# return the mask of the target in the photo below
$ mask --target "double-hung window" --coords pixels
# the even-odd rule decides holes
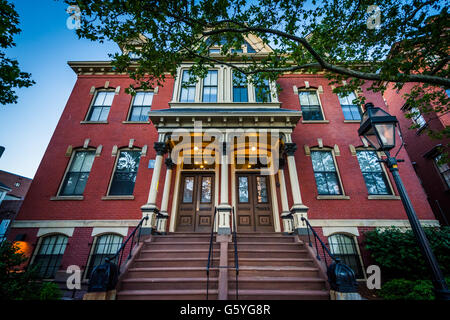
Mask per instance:
[[[60,192],[60,196],[79,196],[83,194],[92,166],[95,156],[95,151],[77,151],[74,155],[69,168],[67,172],[62,186]]]
[[[111,107],[115,92],[111,91],[98,91],[93,103],[87,120],[94,122],[107,121],[108,115]]]
[[[302,114],[304,120],[324,120],[318,96],[316,91],[300,91],[299,96]]]
[[[194,102],[195,100],[196,84],[190,82],[191,78],[191,75],[189,74],[189,70],[183,70],[182,75],[181,87],[180,96],[180,102]]]
[[[141,152],[140,150],[122,150],[119,154],[115,170],[109,191],[109,195],[132,195],[134,190],[135,182],[140,160]]]
[[[269,80],[265,79],[264,78],[263,83],[261,86],[256,86],[255,89],[255,96],[256,102],[260,103],[261,102],[271,102],[271,93],[270,89]]]
[[[411,118],[414,123],[415,124],[420,128],[424,127],[426,125],[426,121],[418,108],[412,107],[410,110],[410,114],[411,112],[412,116]]]
[[[104,234],[97,237],[92,251],[89,263],[86,274],[86,278],[90,278],[91,275],[94,268],[104,263],[105,263],[106,259],[114,255],[119,250],[121,245],[123,241],[123,237],[119,235],[113,234]],[[116,263],[118,261],[112,261]]]
[[[361,112],[360,107],[352,102],[357,98],[353,92],[349,94],[344,96],[345,95],[338,95],[339,100],[343,111],[345,121],[346,120],[361,120]]]
[[[206,77],[203,80],[203,94],[202,101],[205,102],[217,102],[218,82],[218,71],[216,70],[209,70]]]
[[[148,118],[153,98],[153,92],[137,92],[133,100],[130,114],[129,121],[144,122],[148,121]]]
[[[247,81],[245,78],[245,76],[242,78],[233,73],[233,102],[248,102],[248,94]]]
[[[333,255],[340,259],[343,263],[351,268],[354,272],[357,279],[363,279],[364,277],[357,248],[354,240],[352,237],[342,234],[333,234],[328,239],[330,250]]]
[[[357,157],[368,191],[368,195],[392,195],[385,173],[381,165],[378,161],[378,157],[375,151],[359,150],[357,153]]]
[[[333,151],[311,151],[311,157],[313,166],[314,174],[319,195],[342,195],[342,191],[332,152]]]
[[[55,275],[59,268],[67,245],[68,237],[64,235],[59,234],[53,235],[43,238],[36,256],[35,257],[33,262],[33,266],[37,266],[37,272],[40,277],[46,279],[50,279],[55,277]]]

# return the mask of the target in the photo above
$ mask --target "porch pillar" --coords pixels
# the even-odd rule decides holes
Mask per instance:
[[[148,199],[146,204],[141,207],[143,217],[147,215],[150,217],[143,226],[143,228],[148,228],[154,231],[156,224],[156,218],[159,212],[159,208],[157,207],[156,202],[158,188],[163,158],[167,150],[165,141],[163,142],[160,134],[160,140],[154,143],[154,147],[157,153],[150,187]]]
[[[288,142],[285,145],[285,150],[287,157],[290,181],[292,191],[293,201],[293,205],[290,210],[293,215],[295,232],[298,234],[302,234],[306,231],[306,227],[301,220],[301,216],[307,218],[308,207],[303,204],[301,196],[299,183],[294,154],[297,149],[296,143]],[[290,136],[288,136],[288,137],[290,141]]]
[[[165,160],[166,168],[166,174],[162,200],[160,212],[157,216],[156,225],[156,231],[161,234],[166,234],[166,229],[167,221],[169,216],[167,211],[168,207],[172,175],[173,169],[175,165],[170,157]]]
[[[281,203],[282,211],[281,216],[283,223],[283,227],[284,233],[289,233],[287,234],[293,233],[294,229],[292,222],[292,220],[288,218],[288,217],[290,213],[289,208],[288,201],[284,171],[285,161],[281,158],[279,162],[278,179],[279,179],[280,191]]]
[[[228,178],[228,158],[227,143],[224,138],[221,159],[221,164],[220,203],[217,208],[218,220],[218,234],[231,234],[231,225],[230,220],[232,208],[229,203],[228,195],[229,189]]]

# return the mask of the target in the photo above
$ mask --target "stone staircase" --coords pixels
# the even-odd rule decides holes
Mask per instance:
[[[294,236],[288,236],[277,233],[238,233],[239,274],[238,281],[238,300],[320,300],[329,299],[329,291],[326,280],[321,276],[319,268],[303,242],[296,242]],[[228,299],[236,299],[236,283],[235,270],[230,268],[228,295]],[[234,245],[230,244],[229,249],[230,265],[234,265]]]
[[[293,236],[288,236],[277,233],[240,233],[238,237],[239,271],[238,285],[239,293],[239,300],[279,299],[288,300],[305,299],[310,300],[329,299],[329,292],[326,281],[321,275],[313,256],[311,256],[303,242],[297,242]],[[121,278],[117,287],[117,300],[206,300],[206,267],[208,256],[210,234],[193,233],[174,233],[169,235],[159,236],[152,236],[150,240],[145,241],[141,250],[131,263],[129,268]],[[209,287],[209,300],[218,299],[219,260],[220,252],[219,243],[214,242],[214,256],[213,267],[210,272]],[[234,300],[236,287],[234,263],[234,244],[229,242],[228,247],[228,285],[228,299]]]
[[[206,266],[208,255],[210,235],[197,233],[175,233],[163,236],[157,235],[152,236],[150,241],[145,241],[141,250],[119,282],[117,289],[117,300],[206,300]],[[209,296],[211,300],[217,299],[218,277],[218,268],[210,270]],[[214,246],[215,256],[219,256],[219,246],[215,242]],[[217,260],[213,265],[219,265]]]

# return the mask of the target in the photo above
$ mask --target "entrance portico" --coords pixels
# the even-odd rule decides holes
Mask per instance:
[[[285,150],[291,152],[292,146],[290,135],[302,112],[278,108],[246,109],[212,110],[205,107],[201,109],[169,109],[150,112],[150,118],[157,128],[160,137],[159,141],[165,145],[164,151],[158,143],[159,151],[156,158],[149,195],[149,202],[141,208],[144,214],[152,213],[151,225],[158,233],[173,232],[209,232],[213,224],[214,211],[216,210],[215,230],[220,234],[229,234],[232,226],[231,220],[233,209],[236,216],[236,232],[290,232],[301,227],[301,215],[306,215],[307,208],[301,201],[300,189],[293,154],[287,153],[287,159],[294,202],[289,210],[287,199],[287,191],[284,182],[284,168],[279,166],[285,156]],[[157,184],[159,180],[163,159],[166,154],[167,170],[160,211],[156,204]],[[294,213],[294,226],[284,220],[282,229],[280,215],[288,215],[290,211]],[[172,186],[171,181],[173,173],[175,178]],[[171,211],[167,211],[171,201]],[[171,223],[166,225],[167,217]],[[278,205],[280,196],[281,209]]]

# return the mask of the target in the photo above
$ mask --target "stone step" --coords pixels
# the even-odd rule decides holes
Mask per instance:
[[[150,258],[148,259],[157,258],[191,258],[189,257],[196,258],[202,258],[207,259],[208,257],[209,248],[204,249],[188,250],[175,248],[173,249],[152,249],[150,250],[145,248],[144,247],[140,254],[139,258]],[[219,255],[219,249],[214,248],[214,256]]]
[[[199,277],[197,278],[193,277],[191,278],[137,278],[125,279],[121,282],[120,287],[120,291],[127,290],[185,290],[189,289],[191,290],[196,289],[197,290],[205,289],[207,284],[207,277]],[[218,278],[210,277],[209,282],[209,289],[213,289],[213,290],[218,288]]]
[[[117,293],[117,300],[206,300],[206,289],[197,289],[195,290],[127,290],[121,291]],[[212,288],[209,292],[209,300],[217,300],[217,290]]]
[[[239,235],[238,233],[237,238],[238,244],[242,242],[257,243],[273,242],[280,243],[294,243],[294,237],[290,236],[280,236],[260,235],[253,236],[249,235]]]
[[[207,242],[195,242],[183,241],[181,242],[147,242],[146,241],[144,250],[150,249],[167,250],[177,249],[179,250],[183,249],[187,250],[198,249],[209,249],[211,243]],[[214,250],[219,249],[219,245],[218,243],[214,243]]]
[[[326,290],[326,280],[320,278],[314,277],[256,277],[238,276],[238,289],[241,290],[300,290]],[[236,281],[235,277],[229,277],[229,291],[233,290],[233,294],[236,287]]]
[[[269,242],[260,243],[256,242],[241,242],[237,241],[237,247],[238,251],[249,249],[273,250],[287,250],[300,249],[304,248],[304,245],[300,243],[296,243],[292,242],[291,243]],[[234,251],[234,245],[235,244],[231,243],[229,245],[229,249],[233,249]]]
[[[153,257],[151,258],[139,258],[135,260],[133,266],[138,268],[141,267],[206,267],[208,259],[206,257],[194,258],[196,257],[182,258],[178,257],[162,258],[157,258]],[[218,264],[219,260],[218,255],[220,254],[215,255],[213,260],[214,264]]]
[[[325,290],[238,290],[238,299],[241,300],[329,300],[330,296],[329,291]],[[229,299],[236,299],[234,290],[230,290],[228,296]]]
[[[177,277],[182,278],[195,277],[197,278],[202,277],[206,277],[206,266],[204,267],[149,267],[135,268],[135,267],[128,269],[128,270],[125,276],[127,279],[134,278],[175,278]],[[212,268],[210,271],[210,277],[218,277],[218,268]]]
[[[309,267],[313,267],[315,266],[314,262],[312,258],[242,258],[238,256],[238,262],[239,266],[290,266]],[[229,264],[234,266],[234,255],[229,258]]]
[[[191,234],[183,236],[169,234],[171,235],[162,235],[152,236],[151,242],[180,242],[184,240],[186,241],[193,242],[202,242],[209,243],[210,241],[210,235],[199,235]],[[213,240],[215,243],[215,237],[214,235]]]
[[[239,266],[239,276],[248,276],[271,277],[319,277],[319,272],[318,268],[312,267],[304,267],[282,266]],[[229,273],[230,277],[235,277],[235,268],[230,268]]]
[[[238,255],[239,259],[244,258],[269,258],[267,257],[274,258],[310,258],[308,251],[304,249],[290,250],[275,250],[271,249],[271,250],[266,249],[266,250],[258,248],[259,249],[244,249],[238,248]],[[229,247],[229,253],[228,253],[230,257],[234,257],[234,249]]]

